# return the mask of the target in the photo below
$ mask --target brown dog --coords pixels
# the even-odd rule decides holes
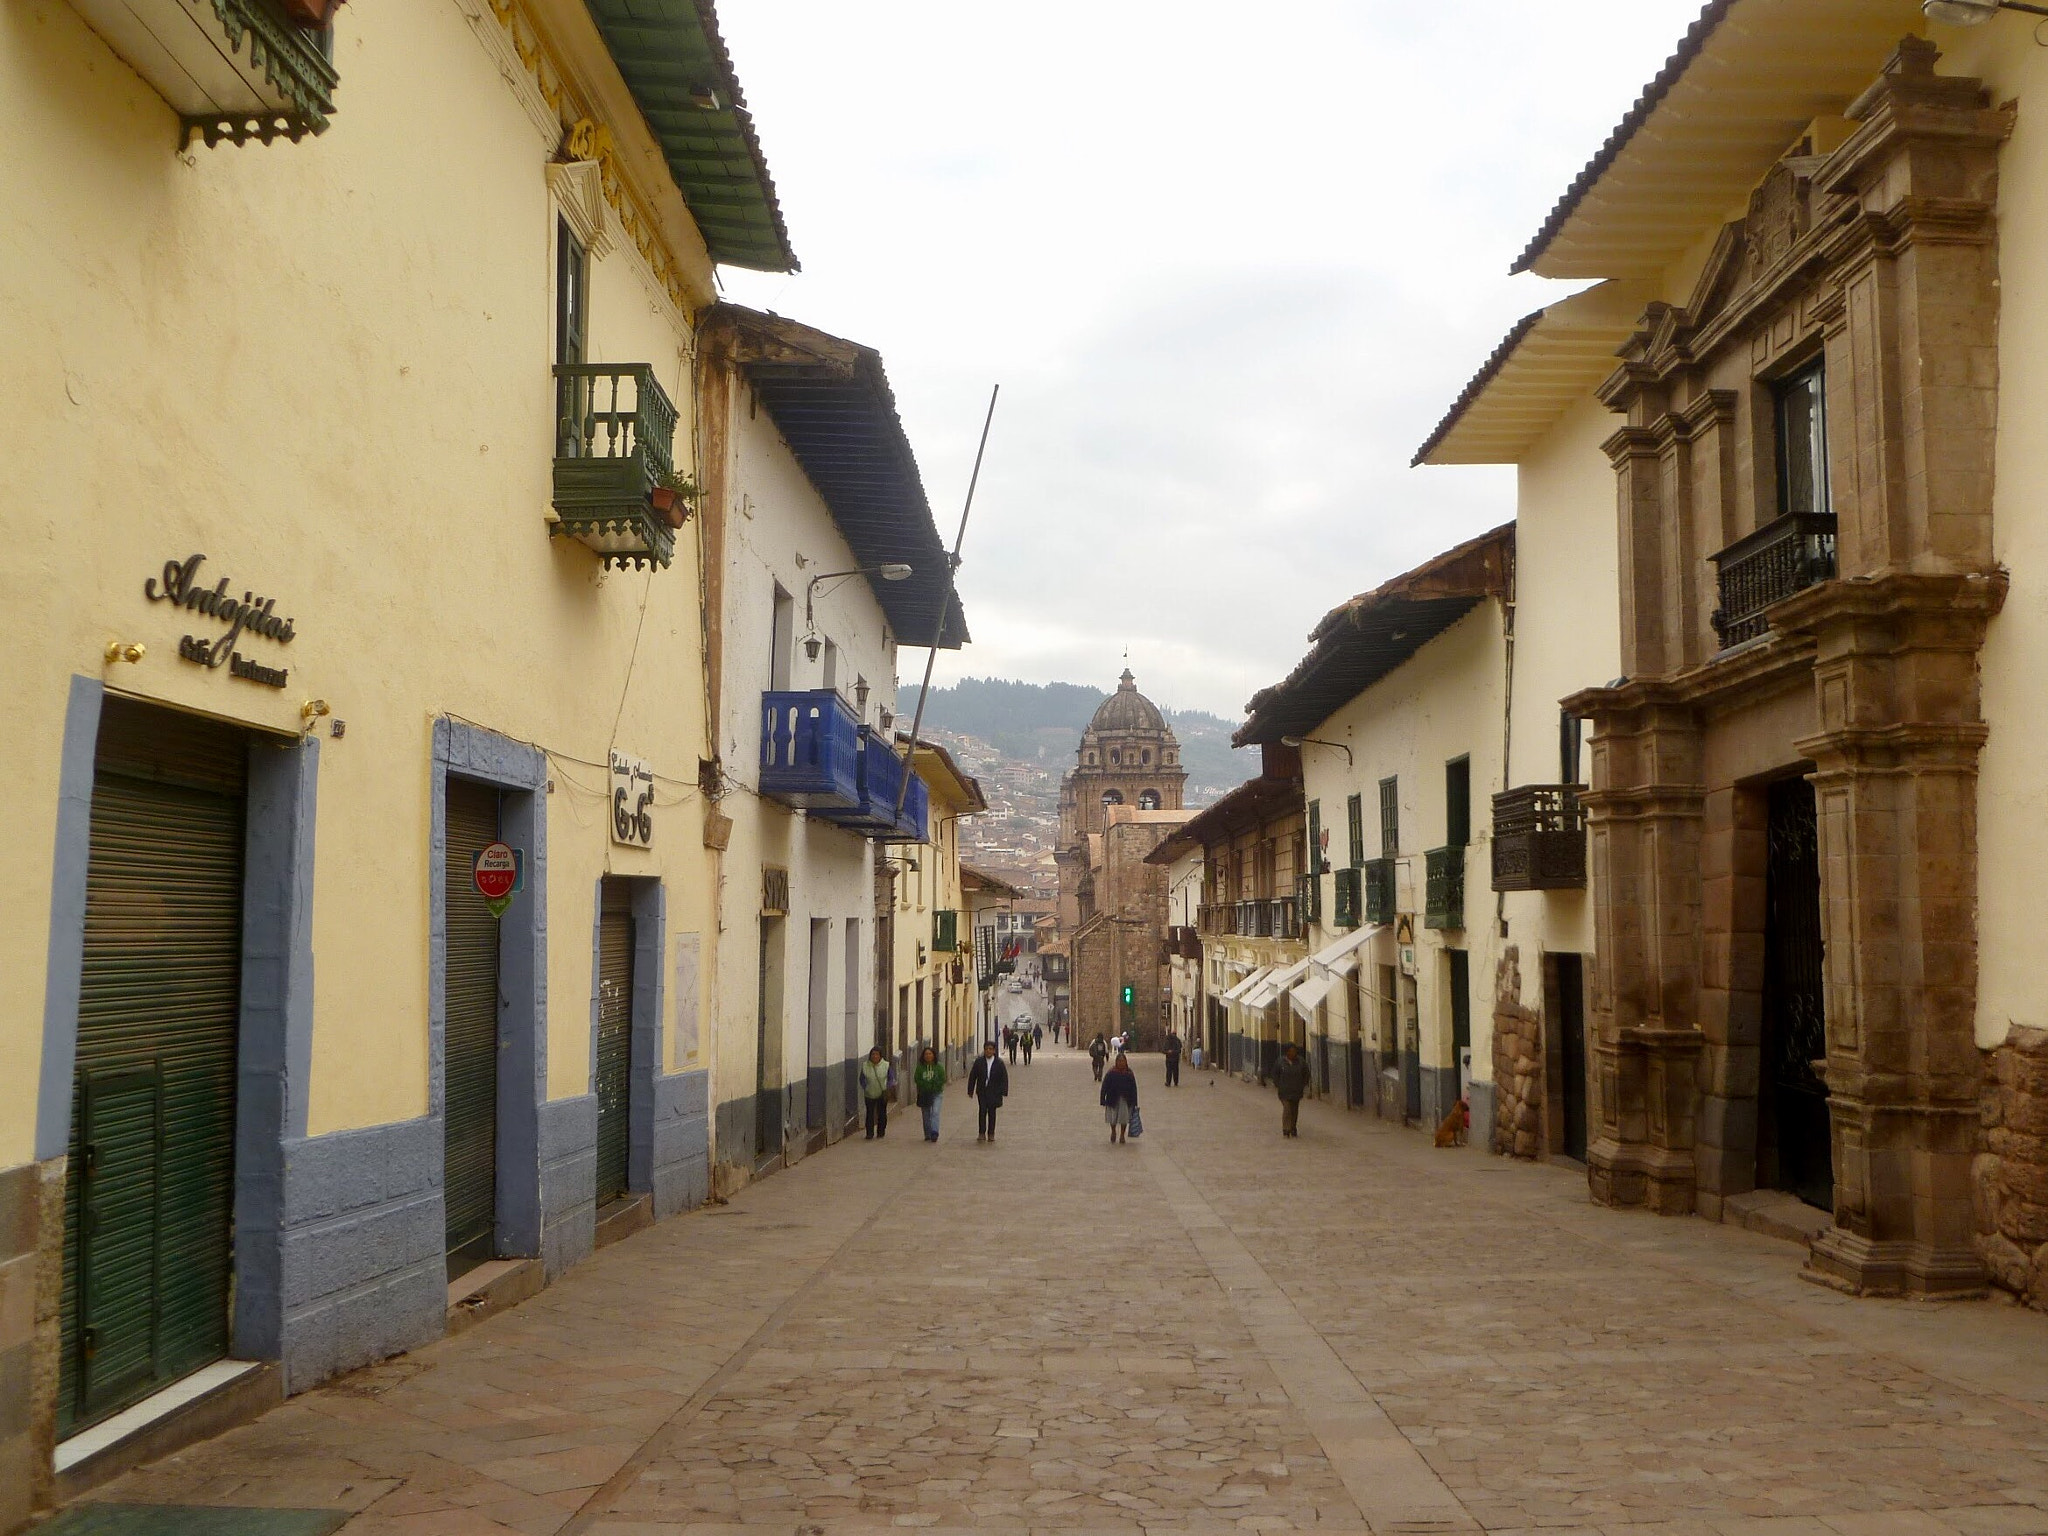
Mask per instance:
[[[1466,1100],[1461,1098],[1454,1105],[1437,1129],[1435,1135],[1435,1146],[1441,1148],[1463,1146],[1467,1143],[1469,1126],[1469,1108]]]

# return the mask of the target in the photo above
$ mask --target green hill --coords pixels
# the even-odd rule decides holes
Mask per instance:
[[[1107,695],[1100,690],[1070,683],[1034,684],[996,678],[966,678],[953,687],[932,689],[925,719],[934,728],[980,739],[1010,757],[1066,768],[1072,765],[1081,732]],[[1233,750],[1228,743],[1235,723],[1201,711],[1163,710],[1181,746],[1183,763],[1189,774],[1189,804],[1209,800],[1258,773],[1258,752]],[[900,700],[906,720],[915,703],[915,690],[905,690]]]

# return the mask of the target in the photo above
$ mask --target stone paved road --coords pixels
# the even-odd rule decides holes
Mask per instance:
[[[1795,1248],[1733,1229],[1589,1207],[1580,1175],[1431,1147],[1426,1136],[1311,1104],[1300,1141],[1283,1141],[1267,1094],[1195,1073],[1169,1095],[1155,1059],[1140,1066],[1148,1136],[1124,1149],[1106,1146],[1084,1057],[1050,1049],[1024,1070],[994,1146],[963,1137],[968,1105],[952,1094],[944,1143],[927,1147],[904,1120],[884,1144],[845,1143],[712,1209],[653,1228],[599,1253],[541,1296],[464,1334],[292,1400],[257,1422],[109,1486],[100,1499],[350,1508],[347,1535],[594,1532],[612,1536],[787,1536],[872,1530],[1208,1533],[1321,1529],[1405,1535],[1556,1528],[1670,1536],[2048,1536],[2048,1318],[1993,1303],[1857,1303],[1798,1281]]]

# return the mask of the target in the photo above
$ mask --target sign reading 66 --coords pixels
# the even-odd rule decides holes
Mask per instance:
[[[654,781],[650,766],[643,760],[613,750],[609,755],[611,792],[611,835],[613,843],[640,848],[651,847],[653,829]]]

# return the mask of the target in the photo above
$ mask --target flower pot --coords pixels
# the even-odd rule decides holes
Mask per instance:
[[[298,26],[310,29],[322,29],[329,25],[335,12],[344,0],[283,0],[283,7],[289,19]]]
[[[672,488],[665,486],[657,486],[652,490],[650,498],[653,508],[667,526],[673,530],[683,528],[691,510],[688,500]]]

